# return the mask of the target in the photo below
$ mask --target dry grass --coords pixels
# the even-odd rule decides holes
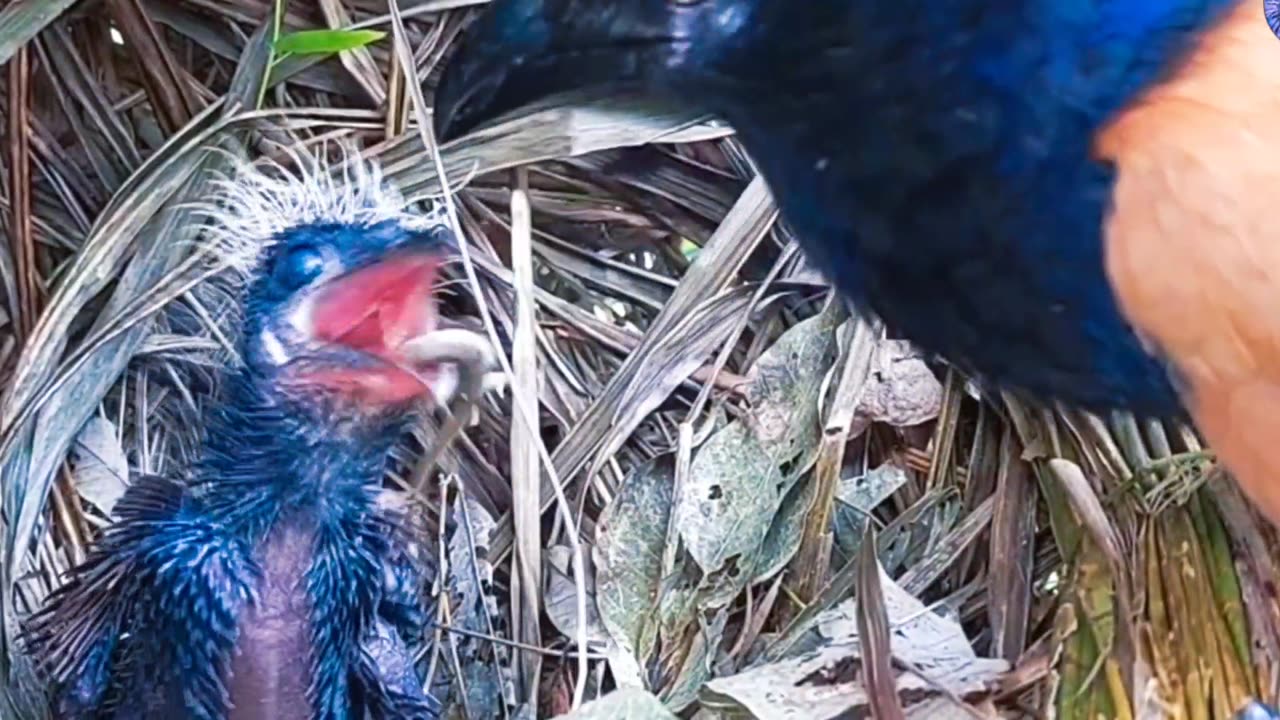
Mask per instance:
[[[809,717],[871,705],[881,717],[1225,717],[1248,696],[1274,697],[1280,645],[1271,536],[1186,430],[1160,424],[1035,409],[1014,400],[978,401],[954,371],[925,364],[873,322],[849,316],[778,223],[768,191],[727,129],[699,118],[632,107],[555,109],[459,140],[439,153],[469,245],[447,305],[497,337],[511,360],[512,392],[483,401],[479,422],[447,450],[423,508],[440,565],[437,629],[425,666],[443,685],[453,717],[552,717],[619,684],[641,685],[682,717]],[[202,197],[225,158],[206,149],[284,158],[286,145],[341,137],[358,141],[415,200],[442,190],[419,123],[441,62],[477,0],[400,0],[397,18],[384,0],[293,0],[279,30],[356,26],[387,31],[386,39],[342,56],[272,58],[273,6],[269,0],[17,0],[0,12],[0,59],[7,60],[0,258],[0,472],[3,478],[3,670],[11,676],[8,716],[29,717],[32,685],[13,634],[18,623],[85,552],[125,474],[178,472],[191,456],[210,379],[229,358],[232,313],[198,258],[200,221],[184,204]],[[649,694],[628,691],[580,712],[582,717],[667,717]],[[402,488],[422,444],[407,442],[388,486]]]

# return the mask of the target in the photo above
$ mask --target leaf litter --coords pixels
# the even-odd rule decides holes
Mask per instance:
[[[907,717],[1141,716],[1156,707],[1180,717],[1216,717],[1253,696],[1274,700],[1280,652],[1273,532],[1252,513],[1190,429],[1121,415],[1099,418],[996,394],[885,330],[851,351],[853,328],[874,325],[838,300],[818,268],[788,250],[795,241],[729,127],[695,112],[622,101],[605,105],[570,102],[470,134],[442,149],[477,284],[450,267],[443,308],[462,323],[491,323],[508,353],[521,326],[522,390],[537,400],[539,427],[513,444],[511,398],[486,397],[474,425],[445,452],[436,492],[409,493],[402,482],[434,434],[434,420],[396,448],[386,488],[418,513],[439,573],[421,592],[434,620],[422,666],[452,717],[672,718],[861,716],[868,706],[857,589],[875,585],[857,561],[871,532],[889,643],[877,645]],[[224,154],[289,161],[289,152],[338,139],[358,144],[414,202],[438,196],[441,183],[416,124],[418,89],[429,98],[441,64],[481,0],[145,0],[115,4],[14,2],[0,12],[1,55],[41,91],[15,105],[27,128],[0,153],[5,241],[0,243],[0,433],[6,603],[0,603],[0,715],[35,718],[39,690],[13,632],[88,548],[126,483],[142,472],[177,474],[190,463],[219,367],[234,361],[234,298],[199,280],[200,221],[185,201],[202,197]],[[531,624],[512,600],[513,551],[540,568],[541,617]],[[513,268],[513,227],[530,230],[533,288]],[[554,479],[561,481],[587,562],[577,569]],[[277,9],[280,34],[308,54],[280,57],[271,50]],[[393,61],[395,39],[407,40],[414,67]],[[542,512],[513,523],[514,502],[535,503]],[[550,452],[555,474],[532,456],[541,442]],[[521,317],[516,300],[532,301],[532,329]],[[586,663],[577,655],[578,628],[586,628]],[[522,190],[528,211],[513,211],[513,190]],[[849,356],[872,351],[866,373]],[[837,392],[857,406],[832,407]]]

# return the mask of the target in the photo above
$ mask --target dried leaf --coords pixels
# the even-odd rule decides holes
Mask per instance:
[[[482,637],[498,635],[500,617],[493,577],[494,570],[489,558],[494,522],[478,501],[464,495],[458,503],[454,516],[455,529],[448,543],[448,556],[450,568],[449,588],[455,613],[452,619],[454,625],[475,635],[457,639],[459,666],[463,676],[462,681],[451,684],[452,704],[461,705],[463,700],[457,694],[465,690],[466,707],[476,717],[497,718],[503,716],[502,707],[504,703],[509,707],[516,705],[508,652],[497,650]]]
[[[747,393],[753,398],[752,425],[738,421],[719,431],[706,442],[692,460],[689,477],[681,490],[676,504],[677,525],[690,552],[706,574],[724,570],[743,584],[751,577],[747,564],[760,547],[789,489],[814,460],[820,435],[818,393],[821,381],[834,361],[838,314],[830,310],[790,328],[752,367],[752,384]]]
[[[1035,487],[1029,464],[1019,456],[1021,447],[1014,438],[1011,430],[1006,430],[1000,449],[1000,466],[997,473],[996,505],[994,509],[990,539],[991,547],[988,575],[988,616],[992,632],[992,653],[1010,660],[1016,660],[1025,650],[1027,627],[1031,611],[1035,540]]]
[[[890,461],[870,470],[865,474],[842,479],[838,487],[837,496],[840,501],[866,514],[878,506],[908,482],[909,478],[906,470],[894,462]]]
[[[792,560],[804,538],[803,531],[806,519],[812,509],[816,488],[813,482],[805,481],[792,487],[785,496],[752,563],[753,582],[762,582],[783,569]]]
[[[1069,460],[1055,458],[1048,461],[1047,466],[1064,490],[1081,523],[1089,532],[1093,539],[1106,554],[1113,567],[1121,567],[1125,561],[1121,543],[1115,527],[1110,520],[1102,503],[1079,466]]]
[[[521,642],[535,647],[541,644],[541,625],[542,551],[540,513],[541,469],[540,450],[544,453],[535,423],[526,422],[528,417],[535,417],[539,406],[535,303],[530,210],[528,202],[527,172],[519,169],[519,188],[511,196],[510,209],[512,217],[511,248],[516,301],[516,324],[512,345],[511,363],[512,367],[511,384],[513,414],[510,430],[511,489],[516,540],[512,586],[512,613],[517,635]],[[519,666],[522,686],[531,702],[536,700],[537,678],[541,670],[541,656],[521,654]],[[581,624],[577,617],[579,593],[572,582],[570,586],[575,629]],[[566,562],[565,569],[572,571],[574,566]],[[587,608],[584,613],[594,612],[594,608]]]
[[[602,620],[612,638],[622,650],[630,653],[638,665],[645,665],[657,639],[658,624],[656,617],[662,578],[662,561],[671,510],[674,478],[674,456],[666,455],[637,468],[625,479],[613,501],[605,511],[596,527],[597,598]]]
[[[908,483],[909,477],[905,469],[890,461],[863,474],[842,479],[837,488],[836,495],[837,501],[833,524],[834,543],[846,556],[851,557],[856,553],[867,524],[867,520],[873,510]]]
[[[683,541],[704,572],[712,573],[725,568],[729,561],[750,556],[761,543],[772,521],[780,499],[779,486],[784,484],[783,477],[765,449],[743,422],[735,422],[715,434],[695,455],[691,463],[688,481],[681,489],[676,508],[678,525]],[[741,568],[729,567],[729,573],[736,576]]]
[[[855,420],[855,427],[864,428],[871,422],[881,422],[898,427],[917,425],[936,418],[942,407],[943,387],[916,348],[906,341],[891,340],[881,343],[878,356],[863,393]],[[850,436],[859,434],[851,431]]]
[[[7,62],[18,50],[75,3],[75,0],[15,0],[0,11],[0,64]]]
[[[571,567],[573,552],[568,546],[556,545],[546,551],[547,566],[546,570],[547,588],[543,599],[547,616],[561,633],[570,640],[576,637],[578,624],[576,588]],[[603,645],[610,642],[610,636],[603,623],[597,605],[597,575],[591,554],[586,554],[587,606],[587,637],[589,642]]]
[[[704,704],[749,712],[759,720],[809,720],[816,718],[869,716],[869,699],[862,683],[856,600],[850,600],[820,615],[818,625],[822,641],[819,648],[750,669],[737,675],[711,680],[703,697]],[[939,617],[903,590],[880,569],[880,581],[895,659],[916,669],[926,677],[904,670],[897,672],[897,688],[909,719],[918,720],[967,716],[941,695],[941,689],[964,699],[982,698],[1009,667],[1008,662],[977,657],[958,624]]]
[[[76,437],[72,450],[73,482],[81,497],[95,506],[105,515],[110,515],[116,502],[123,495],[129,484],[129,469],[126,455],[118,437],[114,423],[96,414],[87,422]]]
[[[692,640],[691,647],[673,681],[669,682],[660,696],[666,707],[678,712],[682,711],[695,701],[701,689],[712,676],[712,661],[723,640],[730,611],[726,609],[720,609],[709,622],[702,623]]]
[[[880,581],[882,572],[877,556],[874,530],[868,526],[861,544],[856,588],[857,596],[857,621],[862,663],[862,681],[865,686],[872,716],[884,720],[906,720],[895,676],[889,623]]]
[[[455,529],[448,543],[448,556],[450,571],[450,587],[457,609],[453,619],[455,624],[473,632],[485,632],[491,627],[496,609],[493,585],[493,567],[489,560],[489,547],[494,527],[493,520],[480,504],[468,496],[462,496],[454,513]]]

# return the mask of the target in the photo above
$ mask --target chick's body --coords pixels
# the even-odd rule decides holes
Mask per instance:
[[[424,691],[412,658],[412,645],[422,638],[421,572],[426,566],[402,517],[380,500],[386,457],[421,402],[436,395],[447,369],[440,363],[416,366],[403,355],[403,337],[428,348],[436,337],[457,337],[457,330],[437,331],[430,290],[450,237],[438,219],[402,211],[398,196],[382,186],[376,169],[362,167],[339,184],[313,176],[277,183],[258,178],[233,185],[221,237],[246,260],[240,367],[229,372],[206,419],[198,460],[185,478],[142,477],[135,481],[117,505],[113,520],[85,560],[28,625],[29,648],[50,681],[55,715],[67,718],[198,718],[202,720],[346,720],[350,718],[435,718],[439,705]]]

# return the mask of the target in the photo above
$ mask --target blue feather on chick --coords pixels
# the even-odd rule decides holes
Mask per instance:
[[[192,717],[201,720],[264,718],[335,720],[355,717],[436,718],[440,704],[422,688],[412,649],[424,639],[423,558],[409,549],[418,540],[404,514],[379,501],[389,451],[427,401],[447,402],[449,369],[443,365],[416,367],[398,349],[406,336],[431,339],[436,326],[430,291],[435,272],[454,242],[439,213],[412,212],[373,166],[356,163],[335,174],[322,164],[298,175],[248,168],[225,186],[222,201],[210,209],[217,255],[243,288],[238,367],[228,369],[206,421],[198,460],[183,478],[143,477],[132,483],[88,557],[28,622],[24,642],[50,682],[53,711],[66,718]]]

